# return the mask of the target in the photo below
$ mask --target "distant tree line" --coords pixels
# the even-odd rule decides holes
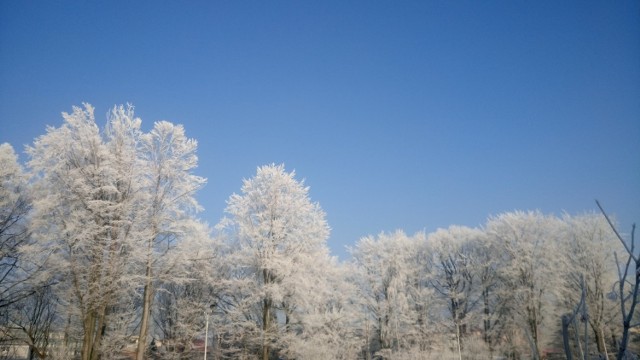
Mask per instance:
[[[197,359],[250,359],[550,359],[556,357],[630,359],[637,348],[632,330],[638,323],[636,307],[640,272],[632,238],[617,231],[615,222],[604,213],[554,216],[535,211],[514,211],[493,216],[480,228],[457,226],[409,235],[400,230],[361,238],[349,251],[352,259],[342,262],[331,256],[326,242],[331,232],[322,209],[309,198],[309,188],[281,165],[262,165],[227,202],[226,216],[213,229],[199,219],[196,193],[207,181],[195,174],[197,142],[187,137],[182,126],[162,121],[145,133],[131,106],[114,106],[104,128],[97,126],[93,108],[87,104],[63,115],[64,121],[60,127],[50,127],[26,149],[29,159],[23,167],[10,144],[0,144],[0,358],[16,358],[24,348],[28,359]]]

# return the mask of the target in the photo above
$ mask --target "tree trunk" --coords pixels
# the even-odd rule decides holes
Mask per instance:
[[[263,349],[262,360],[269,360],[269,353],[270,349],[269,346],[268,333],[270,325],[270,320],[271,316],[270,311],[270,302],[268,299],[264,299],[263,302]]]
[[[640,262],[635,260],[635,281],[633,288],[631,299],[631,303],[628,314],[625,314],[624,307],[624,292],[622,291],[624,284],[622,280],[620,284],[621,291],[620,291],[623,322],[623,332],[617,357],[618,360],[623,360],[626,354],[629,337],[629,332],[631,325],[631,321],[635,312],[635,307],[637,305],[640,281]],[[633,257],[633,254],[628,255]]]
[[[94,314],[91,310],[85,317],[83,321],[84,333],[83,339],[83,343],[81,355],[82,360],[91,360],[91,353],[93,349],[93,341],[95,326],[95,318]]]
[[[602,329],[598,326],[596,326],[592,328],[593,331],[598,353],[603,354],[606,352],[606,347],[604,343],[604,337],[602,331]]]
[[[268,298],[264,298],[263,301],[262,318],[263,316],[263,333],[262,356],[262,360],[269,360],[269,355],[270,349],[268,335],[270,329],[271,321],[271,300]],[[271,275],[267,269],[263,269],[263,282],[266,286],[271,283]]]
[[[490,313],[489,296],[489,290],[485,288],[482,292],[483,301],[484,305],[484,318],[483,322],[484,328],[484,341],[492,352],[491,336],[490,338],[491,321],[489,317]]]
[[[95,335],[93,343],[93,349],[91,357],[91,360],[98,360],[100,356],[100,351],[99,351],[106,324],[106,306],[103,304],[99,311],[95,332]]]
[[[540,354],[538,334],[538,329],[535,318],[529,320],[530,339],[530,344],[532,352],[532,358],[536,360],[540,360]]]
[[[92,323],[92,317],[89,315],[85,322],[84,327],[85,327],[83,339],[83,345],[81,354],[82,360],[90,360],[90,354],[92,346],[93,328],[91,325]]]
[[[563,315],[562,318],[562,328],[563,346],[565,353],[565,358],[568,360],[572,360],[572,353],[569,341],[569,329],[570,321],[571,321],[568,315]]]
[[[147,264],[146,275],[146,283],[144,287],[143,300],[143,305],[141,323],[140,327],[138,343],[136,355],[136,360],[144,360],[144,356],[146,351],[146,341],[147,337],[149,320],[152,296],[153,288],[152,290],[151,265],[151,259],[150,256]]]
[[[462,360],[461,349],[462,348],[461,343],[460,325],[456,322],[455,329],[456,327],[456,333],[457,347],[459,360]]]

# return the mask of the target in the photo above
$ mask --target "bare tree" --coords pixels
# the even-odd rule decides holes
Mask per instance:
[[[30,296],[17,303],[8,315],[8,328],[14,330],[12,332],[15,336],[15,340],[21,341],[29,346],[29,359],[45,359],[47,354],[54,323],[57,315],[56,308],[57,302],[51,288],[46,286],[42,286],[35,289]]]
[[[622,237],[611,220],[598,201],[596,200],[597,205],[613,231],[626,250],[627,258],[624,262],[624,266],[621,265],[618,255],[614,252],[619,277],[617,282],[618,286],[618,292],[617,296],[620,302],[620,311],[622,319],[623,331],[621,339],[619,344],[617,358],[619,360],[630,358],[631,354],[628,349],[629,333],[631,328],[640,326],[640,323],[632,323],[633,318],[638,300],[640,281],[640,257],[634,253],[635,249],[635,222],[632,226],[629,245]],[[631,289],[625,289],[628,285]]]
[[[18,162],[17,157],[12,147],[6,143],[0,145],[0,310],[22,299],[30,294],[30,288],[23,283],[31,274],[26,271],[26,267],[20,256],[20,248],[27,240],[29,236],[26,218],[32,208],[29,198],[27,178]]]

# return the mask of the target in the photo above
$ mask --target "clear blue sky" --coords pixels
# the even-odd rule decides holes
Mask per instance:
[[[240,190],[242,179],[253,176],[258,165],[283,162],[311,187],[311,198],[321,204],[333,229],[329,244],[334,254],[346,258],[344,246],[354,244],[361,236],[401,228],[410,233],[454,225],[481,226],[489,215],[517,209],[559,214],[594,210],[596,197],[621,220],[624,231],[640,219],[640,1],[289,1],[88,1],[0,1],[0,142],[9,142],[18,150],[45,132],[45,125],[61,125],[60,113],[86,101],[94,105],[99,123],[104,124],[107,110],[115,104],[133,103],[147,130],[159,119],[184,124],[188,135],[199,140],[200,174],[210,181],[197,197],[206,209],[200,216],[213,225],[222,217],[227,197]]]

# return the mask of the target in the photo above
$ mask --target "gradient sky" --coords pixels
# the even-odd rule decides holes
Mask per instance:
[[[44,132],[46,125],[60,126],[62,113],[85,101],[95,106],[98,123],[105,124],[107,111],[115,104],[133,103],[146,131],[159,119],[183,124],[189,136],[198,139],[200,164],[197,174],[209,178],[208,186],[197,194],[205,209],[201,217],[214,225],[222,217],[226,199],[262,164],[283,163],[310,187],[311,198],[322,206],[333,229],[329,244],[334,254],[346,258],[345,245],[352,245],[362,236],[403,228],[408,233],[453,225],[481,226],[490,215],[514,209],[573,214],[595,210],[595,198],[619,218],[623,232],[640,220],[640,1],[93,1],[0,1],[0,142],[10,142],[18,152]]]

